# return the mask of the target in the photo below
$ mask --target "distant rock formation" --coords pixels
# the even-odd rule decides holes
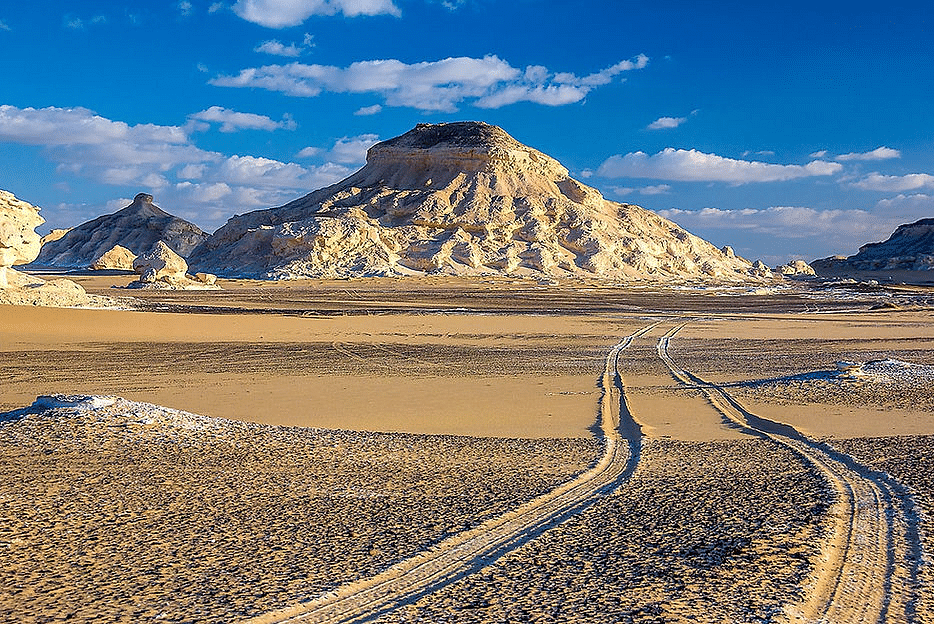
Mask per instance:
[[[214,289],[219,288],[215,285],[216,277],[210,274],[199,273],[194,279],[187,275],[188,266],[184,259],[176,253],[162,241],[157,241],[149,251],[135,258],[132,263],[132,269],[140,275],[139,279],[129,284],[127,288],[186,289]]]
[[[56,241],[60,239],[66,234],[70,231],[70,228],[64,228],[60,229],[53,229],[46,235],[41,238],[41,244],[45,245],[48,243]]]
[[[46,282],[41,279],[16,271],[11,267],[28,263],[34,259],[40,250],[40,238],[34,229],[45,221],[39,214],[39,208],[17,198],[11,193],[0,189],[0,304],[26,305],[65,306],[87,305],[90,300],[82,287],[74,282],[62,279]]]
[[[437,273],[472,275],[493,273],[557,277],[587,276],[617,279],[697,278],[723,280],[745,280],[757,274],[748,261],[721,250],[663,218],[637,206],[608,201],[597,191],[569,177],[568,171],[553,158],[521,144],[497,127],[475,121],[432,125],[420,124],[405,134],[370,148],[365,167],[345,180],[280,207],[235,216],[194,251],[188,259],[191,266],[220,275],[269,279]]]
[[[87,267],[106,252],[118,244],[137,255],[147,252],[157,241],[162,241],[178,254],[186,256],[207,237],[206,233],[192,223],[168,214],[153,203],[153,196],[140,192],[131,204],[115,213],[102,216],[73,228],[56,240],[50,240],[44,244],[34,264],[40,266],[71,267]]]
[[[815,276],[815,271],[808,263],[802,260],[798,259],[779,266],[774,269],[775,272],[785,276],[796,277],[808,277]]]
[[[133,252],[119,245],[115,245],[92,262],[89,268],[93,270],[119,270],[132,271],[134,261],[137,257]]]
[[[856,272],[879,271],[889,271],[898,272],[905,271],[918,272],[934,270],[934,218],[925,218],[910,224],[900,225],[886,241],[866,244],[859,248],[858,253],[849,257],[837,256],[813,261],[811,265],[818,274],[830,276],[844,275]],[[934,273],[930,273],[931,278],[934,278]]]

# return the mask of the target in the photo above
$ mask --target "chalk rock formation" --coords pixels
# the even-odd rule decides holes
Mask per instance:
[[[68,280],[61,279],[48,282],[12,269],[12,266],[30,263],[40,251],[40,238],[34,229],[45,221],[39,214],[39,208],[16,198],[12,193],[0,189],[0,304],[60,306],[87,305],[90,299],[81,286]]]
[[[215,276],[207,274],[199,274],[199,278],[193,279],[186,274],[188,267],[186,261],[162,241],[157,241],[150,250],[134,259],[132,263],[132,269],[141,276],[138,280],[129,284],[128,288],[188,289],[216,289]]]
[[[695,278],[737,280],[750,278],[750,263],[724,252],[657,215],[639,207],[605,200],[599,192],[569,177],[567,169],[548,156],[516,141],[500,128],[476,121],[433,125],[421,124],[402,136],[375,145],[369,150],[365,167],[343,181],[276,208],[257,211],[232,218],[193,252],[188,261],[193,267],[222,275],[274,279],[412,274],[434,272],[465,275],[491,273],[559,277],[588,276],[617,279]]]
[[[802,260],[798,259],[779,266],[775,268],[775,272],[779,273],[786,276],[798,276],[800,277],[815,276],[815,271],[809,264]]]
[[[130,271],[134,270],[133,264],[137,256],[129,250],[119,245],[115,245],[92,262],[89,268],[93,270],[121,270]]]
[[[866,244],[859,248],[858,253],[849,257],[837,256],[813,261],[811,265],[820,275],[839,275],[854,271],[934,271],[934,218],[925,218],[910,224],[900,225],[886,241]]]
[[[11,193],[0,190],[0,287],[6,286],[6,270],[13,266],[29,263],[36,257],[40,250],[41,240],[34,229],[45,222],[39,214],[39,208],[17,198]]]
[[[73,228],[57,240],[49,241],[43,246],[34,264],[42,266],[71,267],[86,267],[114,246],[119,245],[138,255],[148,251],[156,241],[163,241],[176,253],[186,257],[208,235],[191,223],[167,213],[153,203],[153,196],[140,192],[131,204],[115,213],[102,216]]]

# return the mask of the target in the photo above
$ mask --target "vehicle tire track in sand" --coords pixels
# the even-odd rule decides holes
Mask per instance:
[[[249,624],[354,623],[370,621],[401,606],[412,602],[492,563],[501,556],[543,533],[547,529],[590,506],[599,497],[614,490],[632,474],[639,460],[641,448],[641,431],[629,412],[618,367],[619,354],[636,338],[651,330],[657,324],[652,324],[624,338],[609,351],[601,379],[600,426],[606,451],[597,464],[577,477],[509,512],[449,538],[426,550],[396,564],[375,576],[344,585],[312,600],[249,619]]]
[[[658,340],[657,351],[679,384],[700,389],[711,403],[723,416],[752,434],[763,436],[789,448],[822,473],[834,489],[836,499],[829,511],[834,523],[822,547],[822,556],[806,594],[801,603],[785,607],[785,617],[790,622],[808,622],[834,624],[872,624],[913,622],[917,620],[915,612],[919,573],[922,558],[918,516],[913,499],[903,486],[885,473],[877,472],[859,464],[849,456],[808,438],[789,425],[762,418],[750,412],[721,387],[677,366],[669,354],[670,340],[686,325],[682,324],[671,329]]]

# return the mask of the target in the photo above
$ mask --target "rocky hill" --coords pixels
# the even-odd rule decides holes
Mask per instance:
[[[887,241],[864,244],[856,254],[848,257],[837,256],[818,260],[810,263],[817,273],[823,275],[839,275],[855,272],[878,271],[934,271],[934,218],[925,218],[910,224],[900,225]]]
[[[193,252],[187,261],[193,269],[222,275],[274,279],[413,274],[432,272],[466,275],[492,273],[565,277],[585,275],[617,279],[701,278],[740,280],[756,273],[749,262],[692,235],[666,219],[637,206],[607,201],[599,192],[569,177],[568,170],[554,159],[513,139],[502,129],[479,122],[420,124],[405,134],[371,147],[365,167],[345,180],[279,207],[234,217]]]
[[[207,237],[206,233],[191,223],[167,213],[153,203],[153,196],[140,192],[130,205],[112,214],[101,216],[69,230],[56,240],[50,240],[44,244],[34,264],[42,266],[73,267],[87,267],[116,246],[122,246],[136,255],[144,254],[158,241],[163,241],[176,253],[186,256]]]

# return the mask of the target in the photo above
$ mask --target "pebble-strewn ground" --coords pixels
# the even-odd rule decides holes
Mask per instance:
[[[64,409],[0,420],[0,622],[228,622],[259,613],[376,571],[460,529],[513,508],[586,468],[601,454],[601,446],[589,440],[521,440],[344,432],[264,426],[217,420],[120,401],[112,408],[79,411]]]
[[[884,471],[909,488],[920,511],[922,544],[927,565],[922,567],[920,592],[917,610],[920,622],[934,622],[934,571],[931,558],[934,551],[934,436],[901,436],[880,438],[836,439],[828,441],[832,446],[850,455],[865,465],[875,469]]]
[[[812,560],[820,551],[820,537],[828,502],[820,478],[787,451],[768,441],[681,442],[652,440],[644,448],[641,462],[630,482],[588,510],[506,556],[484,570],[379,621],[386,623],[435,622],[479,623],[538,622],[612,623],[711,622],[772,622],[784,605],[801,595]]]

